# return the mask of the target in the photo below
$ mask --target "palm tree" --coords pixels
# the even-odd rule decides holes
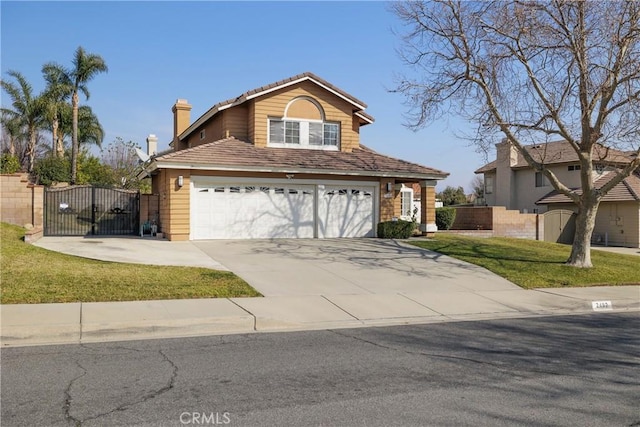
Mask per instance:
[[[78,142],[79,146],[93,144],[101,147],[104,137],[104,131],[96,115],[89,106],[84,105],[79,107],[78,112]],[[58,129],[58,139],[62,147],[67,136],[71,136],[73,131],[73,117],[72,107],[68,104],[64,104],[58,111],[59,124]]]
[[[57,158],[62,158],[64,154],[63,138],[60,138],[59,131],[61,110],[68,106],[66,102],[72,93],[73,88],[65,82],[60,68],[49,64],[44,64],[42,71],[44,78],[47,83],[47,86],[43,95],[46,101],[46,111],[45,116],[48,127],[52,133],[52,152]]]
[[[77,176],[77,162],[79,147],[78,131],[79,109],[79,92],[83,93],[88,100],[90,95],[86,84],[98,74],[109,70],[103,58],[96,54],[87,53],[81,46],[76,49],[72,63],[73,67],[71,69],[67,69],[56,63],[47,63],[43,68],[56,75],[60,87],[65,89],[66,93],[71,95],[72,115],[72,141],[71,164],[71,183],[75,184]]]
[[[16,141],[22,137],[22,126],[18,117],[14,117],[10,115],[3,112],[0,117],[0,122],[4,128],[9,141],[8,151],[11,156],[16,156]]]
[[[14,109],[4,108],[1,109],[2,114],[9,120],[14,120],[26,128],[28,139],[26,154],[28,161],[28,172],[33,171],[38,130],[42,125],[44,118],[44,102],[42,96],[34,96],[32,87],[21,73],[12,70],[7,72],[8,75],[16,80],[17,84],[3,80],[0,82],[2,87],[12,100],[11,104]]]

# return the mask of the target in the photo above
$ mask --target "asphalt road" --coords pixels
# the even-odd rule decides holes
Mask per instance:
[[[385,426],[389,425],[478,426],[640,426],[640,314],[635,313],[518,319],[292,333],[256,334],[79,345],[7,348],[1,352],[2,426],[109,426],[116,425],[165,426],[199,425],[326,426]]]

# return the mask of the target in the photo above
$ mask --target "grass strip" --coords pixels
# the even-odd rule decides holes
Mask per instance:
[[[433,239],[417,240],[410,241],[411,244],[462,260],[485,268],[526,289],[560,287],[579,287],[605,285],[640,285],[640,257],[595,250],[590,251],[594,268],[582,269],[564,265],[570,254],[571,247],[567,245],[522,239],[500,238],[478,238],[438,232]]]
[[[0,275],[1,289],[0,304],[38,303],[92,302],[208,298],[252,297],[261,295],[243,280],[231,272],[213,270],[204,268],[144,265],[108,262],[82,258],[55,252],[24,243],[24,228],[2,222],[1,226],[0,257]]]

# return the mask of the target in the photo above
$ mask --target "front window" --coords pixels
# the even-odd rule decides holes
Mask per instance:
[[[493,186],[494,180],[493,176],[486,176],[485,174],[485,194],[492,194],[493,192]]]
[[[338,148],[340,137],[340,125],[337,123],[331,123],[316,121],[305,121],[269,119],[269,145],[295,145],[304,147],[333,148]]]

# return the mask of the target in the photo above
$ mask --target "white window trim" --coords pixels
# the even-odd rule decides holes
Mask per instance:
[[[401,206],[401,212],[400,219],[404,220],[411,221],[413,216],[413,204],[414,196],[413,188],[409,187],[405,187],[403,183],[400,193],[401,198],[400,202]],[[404,208],[405,208],[403,201],[408,199],[409,209],[407,213]]]
[[[275,148],[285,148],[308,149],[335,151],[339,151],[341,143],[341,123],[337,122],[309,119],[285,117],[267,117],[267,146]],[[334,124],[338,126],[337,145],[314,145],[309,143],[309,123]],[[283,142],[283,143],[271,141],[271,121],[292,122],[298,122],[300,125],[299,143],[296,144]],[[322,136],[324,142],[324,127],[323,125]]]

